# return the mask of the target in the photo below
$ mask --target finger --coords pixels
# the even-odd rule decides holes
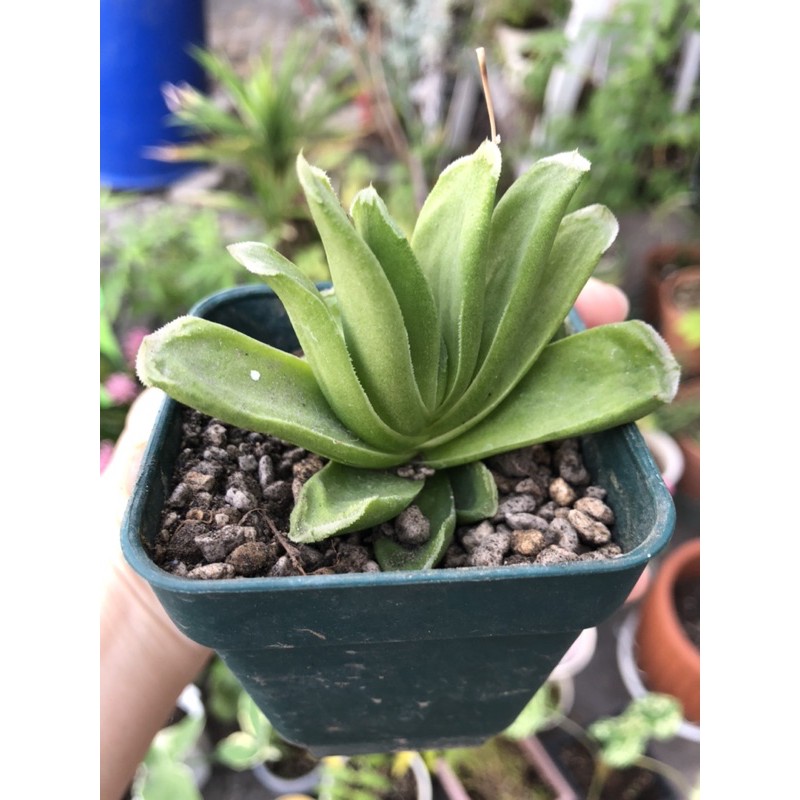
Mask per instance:
[[[627,295],[619,288],[611,284],[591,277],[575,302],[575,308],[587,327],[592,327],[604,324],[623,321],[628,315],[630,306]]]

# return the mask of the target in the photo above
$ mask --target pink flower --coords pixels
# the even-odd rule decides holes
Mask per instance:
[[[151,333],[150,329],[143,327],[134,327],[122,337],[122,349],[126,360],[131,369],[135,368],[136,357],[143,338]]]
[[[128,373],[117,372],[110,374],[104,383],[104,386],[111,400],[117,405],[125,405],[130,403],[139,395],[141,388],[139,385]]]

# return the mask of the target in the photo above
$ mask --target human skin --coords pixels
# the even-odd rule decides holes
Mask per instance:
[[[102,519],[108,535],[108,554],[101,595],[100,626],[100,800],[119,800],[128,788],[155,735],[166,723],[182,690],[195,679],[213,655],[212,651],[189,640],[172,623],[151,588],[125,561],[119,546],[119,533],[124,510],[131,493],[143,452],[164,394],[158,389],[145,389],[132,406],[110,462],[101,476]],[[629,305],[626,295],[615,286],[591,278],[574,305],[588,327],[621,321],[627,316]]]

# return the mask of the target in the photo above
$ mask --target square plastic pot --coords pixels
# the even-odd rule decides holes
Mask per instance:
[[[428,570],[424,571],[199,581],[174,576],[154,565],[147,547],[155,539],[180,444],[181,407],[166,399],[151,436],[122,528],[122,549],[131,566],[149,582],[171,619],[189,638],[216,650],[283,737],[320,755],[476,745],[509,726],[583,630],[599,624],[621,606],[650,559],[665,547],[674,528],[675,512],[671,497],[638,431],[633,423],[583,440],[584,458],[595,480],[605,486],[616,517],[615,536],[625,552],[613,560],[579,562],[561,565]],[[281,301],[266,287],[256,286],[223,291],[197,305],[191,313],[226,325],[287,351],[298,346]]]

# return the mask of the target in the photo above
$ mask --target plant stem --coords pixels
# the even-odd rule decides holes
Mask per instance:
[[[485,50],[482,46],[476,49],[483,90],[489,116],[491,139],[493,143],[499,144],[500,140],[496,130],[496,126],[490,89],[488,81],[488,75],[485,56]]]
[[[609,769],[606,764],[601,761],[596,761],[591,783],[587,791],[586,800],[600,800],[602,790],[609,773]]]
[[[369,90],[374,104],[379,134],[390,149],[401,159],[408,169],[412,183],[416,209],[420,210],[428,193],[428,187],[421,161],[412,151],[408,139],[392,102],[380,56],[382,48],[380,15],[373,9],[369,13],[367,48],[368,64],[364,59],[350,32],[348,17],[340,2],[334,0],[332,4],[335,20],[340,38],[351,57],[357,78]]]
[[[674,784],[681,792],[682,796],[689,797],[692,791],[692,787],[684,775],[678,770],[670,765],[649,756],[643,755],[637,760],[636,765],[662,775],[668,781]]]

